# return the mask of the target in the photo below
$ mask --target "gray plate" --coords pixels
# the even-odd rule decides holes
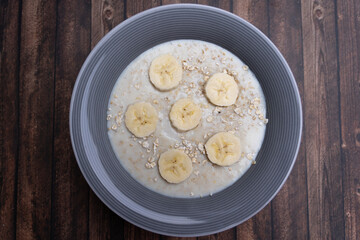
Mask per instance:
[[[228,12],[212,7],[188,4],[157,7],[143,12],[125,21],[110,32],[101,40],[87,58],[77,78],[72,97],[70,115],[70,128],[73,147],[79,166],[88,183],[100,199],[113,211],[126,220],[142,228],[161,234],[177,236],[195,236],[211,234],[231,228],[250,218],[263,208],[277,193],[287,178],[294,164],[300,143],[302,124],[302,114],[299,94],[294,78],[288,65],[278,50],[264,34],[244,20]],[[232,52],[247,64],[256,75],[263,89],[267,102],[267,116],[270,120],[266,132],[264,143],[254,165],[234,184],[211,197],[191,199],[171,198],[149,190],[132,178],[118,161],[113,151],[107,135],[106,113],[109,96],[118,77],[128,64],[147,49],[164,42],[177,39],[197,39],[214,43]]]

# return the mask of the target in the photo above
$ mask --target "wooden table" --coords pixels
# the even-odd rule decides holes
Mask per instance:
[[[237,14],[255,25],[273,41],[287,60],[296,78],[302,99],[304,116],[303,138],[296,164],[286,183],[273,201],[254,217],[237,227],[215,235],[197,238],[207,239],[360,239],[360,0],[223,0],[192,0],[186,1],[154,0],[150,1],[142,0],[57,0],[1,0],[0,7],[0,124],[1,128],[0,137],[0,239],[174,239],[148,232],[130,224],[111,212],[91,191],[81,174],[75,160],[70,141],[68,117],[71,94],[79,70],[90,51],[103,36],[117,24],[139,12],[163,4],[186,2],[212,5]]]

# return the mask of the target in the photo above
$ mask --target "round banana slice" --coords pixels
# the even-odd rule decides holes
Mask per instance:
[[[239,160],[241,155],[241,144],[239,138],[232,134],[228,132],[221,132],[216,134],[209,139],[205,145],[206,152],[208,157],[210,161],[218,165],[223,166],[229,166],[233,164]]]
[[[186,98],[185,98],[178,100],[172,107],[169,116],[172,124],[178,129],[183,131],[187,131],[196,127],[199,123],[201,119],[202,113],[200,107],[191,100],[192,99]]]
[[[166,55],[162,55],[154,59],[151,64],[149,71],[150,80],[156,88],[160,90],[165,91],[175,88],[180,82],[182,78],[182,68],[176,59],[176,58],[171,55],[167,54]]]
[[[144,137],[149,135],[155,131],[158,120],[158,115],[156,110],[150,103],[146,102],[139,102],[129,106],[125,114],[125,122],[127,129],[137,137]]]
[[[160,175],[168,182],[171,183],[179,183],[183,181],[189,177],[191,175],[192,171],[192,164],[191,160],[183,151],[175,149],[171,150],[169,150],[161,154],[161,155],[158,162]]]
[[[208,81],[205,88],[206,95],[210,102],[218,106],[229,106],[235,103],[239,93],[239,88],[233,77],[225,73],[217,73],[213,75],[212,75]]]

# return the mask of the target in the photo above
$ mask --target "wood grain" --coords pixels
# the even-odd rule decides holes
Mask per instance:
[[[196,240],[199,238],[195,237],[173,237],[161,235],[160,238],[160,240]]]
[[[15,238],[16,195],[17,168],[18,154],[18,123],[19,113],[18,108],[19,56],[19,36],[20,6],[19,1],[10,1],[0,1],[0,93],[0,182],[0,239],[11,239]]]
[[[237,239],[268,239],[272,237],[271,218],[271,204],[268,204],[266,207],[253,217],[247,221],[237,227]],[[245,0],[241,1],[234,1],[233,6],[233,12],[251,23],[261,30],[264,34],[268,35],[269,26],[268,21],[268,8],[267,1]]]
[[[200,4],[207,5],[215,7],[220,8],[227,11],[232,12],[233,5],[233,1],[229,0],[198,0],[197,3]]]
[[[330,0],[321,1],[316,0],[312,1],[302,1],[302,22],[304,71],[304,107],[306,110],[304,115],[305,123],[306,154],[309,224],[309,237],[312,239],[344,239],[343,218],[342,180],[340,149],[340,133],[337,64],[336,40],[335,35],[335,14],[334,1]]]
[[[193,3],[193,4],[197,3],[197,0],[162,0],[161,4],[164,5],[170,4],[183,3]]]
[[[338,52],[339,68],[339,76],[340,108],[342,151],[341,157],[343,166],[343,172],[342,170],[344,189],[344,201],[345,235],[345,239],[360,239],[360,145],[360,109],[359,105],[360,99],[360,4],[358,0],[340,1],[336,1],[337,9]]]
[[[198,237],[198,240],[214,240],[231,239],[236,239],[236,228],[231,228],[231,229],[221,232],[214,234],[208,236]]]
[[[54,135],[53,176],[52,207],[52,239],[85,239],[88,234],[88,199],[89,188],[78,167],[72,149],[70,138],[68,121],[69,117],[69,110],[72,91],[77,75],[82,65],[90,50],[90,5],[88,1],[84,0],[65,0],[58,2],[57,9],[56,58],[55,90]]]
[[[125,17],[124,6],[124,0],[117,1],[113,0],[92,0],[91,3],[91,47],[93,48],[105,34],[107,34],[110,30],[123,21]]]
[[[307,200],[306,167],[305,151],[304,144],[302,144],[294,167],[289,177],[284,185],[272,202],[272,237],[275,239],[308,239]],[[302,25],[301,20],[301,6],[299,1],[295,1],[289,0],[285,1],[275,0],[269,0],[269,37],[279,49],[287,61],[293,73],[302,97],[304,93],[304,82],[301,29]],[[307,139],[303,137],[303,142]]]
[[[89,239],[118,239],[123,238],[124,226],[124,220],[118,216],[102,203],[94,193],[90,190],[89,199]],[[125,5],[124,0],[120,1],[108,0],[92,0],[91,5],[91,47],[93,48],[103,36],[116,26],[123,21],[125,17],[124,6]]]
[[[149,9],[153,7],[160,6],[161,4],[161,0],[129,0],[127,1],[126,2],[126,18],[128,18],[132,16],[145,10]]]
[[[248,21],[263,32],[266,35],[268,35],[268,29],[269,26],[268,21],[268,13],[269,15],[268,9],[268,5],[267,1],[249,0],[243,0],[239,1],[234,1],[233,4],[233,13],[243,18]]]
[[[54,76],[55,68],[55,43],[56,21],[56,5],[54,1],[50,2],[42,0],[36,0],[32,1],[23,1],[22,6],[21,29],[20,58],[19,97],[19,114],[20,119],[19,130],[19,145],[17,209],[17,216],[16,235],[18,239],[49,239],[51,230],[51,190],[53,147],[52,149],[53,135]]]

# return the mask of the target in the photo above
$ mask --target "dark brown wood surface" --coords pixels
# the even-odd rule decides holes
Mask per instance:
[[[0,239],[159,239],[175,240],[179,238],[163,236],[143,230],[123,220],[106,207],[89,188],[76,163],[70,141],[68,121],[69,104],[76,77],[85,59],[91,50],[104,35],[127,18],[147,9],[165,4],[180,3],[194,3],[210,5],[232,12],[252,23],[273,41],[287,60],[295,76],[302,99],[304,118],[303,138],[297,161],[286,183],[271,203],[255,216],[239,226],[214,235],[188,239],[210,240],[221,239],[360,239],[360,1],[354,0],[152,0],[0,0],[0,234]]]

